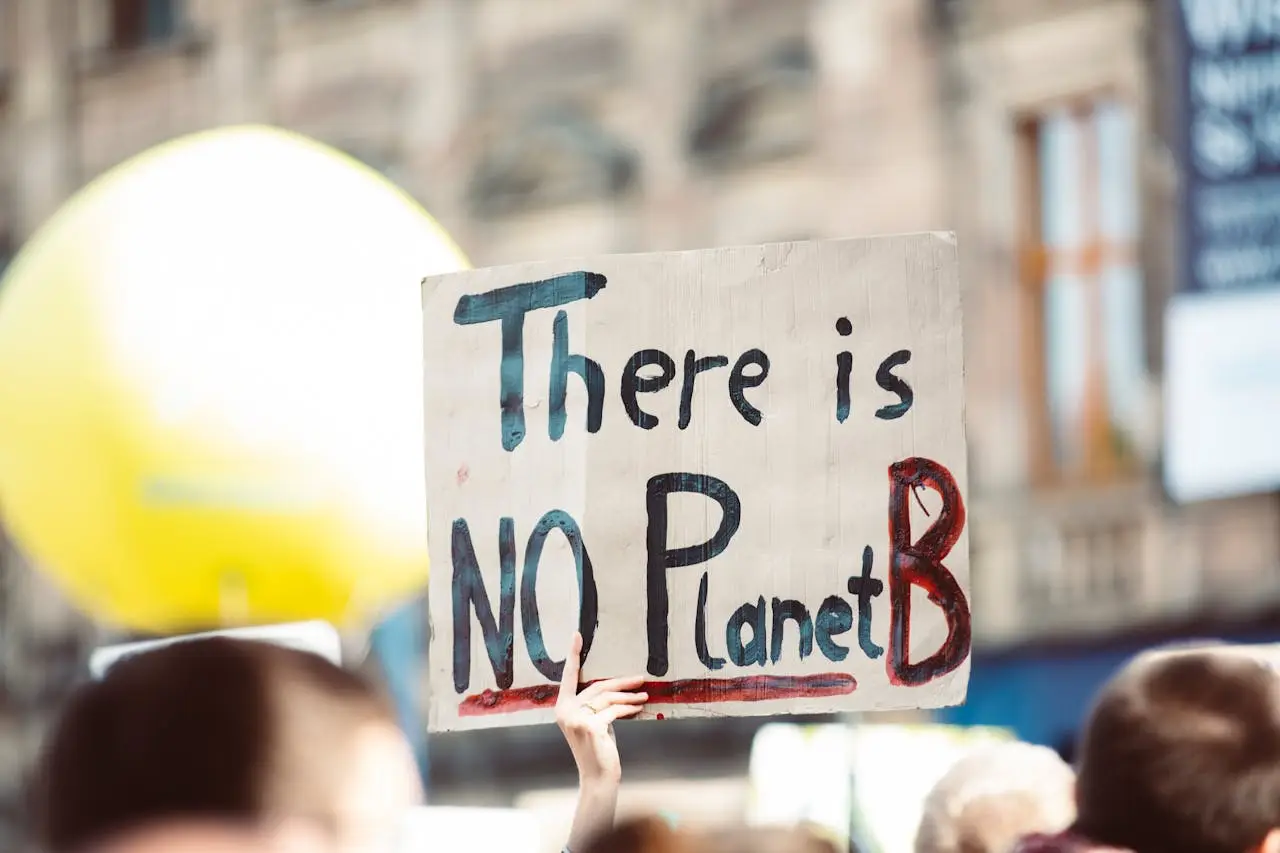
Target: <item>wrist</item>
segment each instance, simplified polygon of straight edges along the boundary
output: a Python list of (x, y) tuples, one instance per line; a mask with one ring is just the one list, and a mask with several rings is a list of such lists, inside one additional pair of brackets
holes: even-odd
[(577, 771), (577, 784), (583, 789), (599, 790), (599, 792), (607, 792), (618, 788), (622, 783), (622, 771), (620, 767), (615, 770), (609, 770)]
[(609, 770), (579, 771), (579, 788), (584, 794), (605, 795), (616, 793), (621, 784), (621, 769)]
[(608, 775), (580, 773), (578, 798), (567, 848), (572, 851), (581, 850), (613, 826), (620, 784), (620, 779)]

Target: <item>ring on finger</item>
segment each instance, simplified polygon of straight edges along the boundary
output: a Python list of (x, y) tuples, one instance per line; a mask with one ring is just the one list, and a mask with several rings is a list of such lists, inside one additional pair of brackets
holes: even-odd
[(604, 709), (602, 707), (598, 707), (596, 701), (592, 700), (587, 703), (587, 706), (592, 712), (598, 714)]

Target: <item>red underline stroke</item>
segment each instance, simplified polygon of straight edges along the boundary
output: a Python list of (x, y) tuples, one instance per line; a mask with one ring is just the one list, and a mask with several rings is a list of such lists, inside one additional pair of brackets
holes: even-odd
[[(702, 704), (722, 702), (752, 702), (786, 699), (827, 697), (852, 694), (858, 685), (852, 675), (845, 673), (823, 673), (814, 675), (796, 676), (757, 675), (732, 678), (702, 678), (644, 682), (638, 690), (648, 693), (647, 704)], [(554, 706), (559, 692), (559, 685), (544, 684), (504, 690), (488, 690), (467, 696), (458, 704), (458, 716), (469, 717), (519, 712)]]

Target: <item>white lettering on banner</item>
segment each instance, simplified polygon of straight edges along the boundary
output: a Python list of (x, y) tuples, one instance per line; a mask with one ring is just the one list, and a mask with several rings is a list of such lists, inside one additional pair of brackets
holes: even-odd
[(1192, 125), (1192, 143), (1197, 170), (1205, 176), (1215, 178), (1226, 178), (1252, 171), (1257, 163), (1257, 147), (1246, 121), (1220, 113), (1206, 111), (1195, 118)]
[(960, 297), (954, 237), (923, 235), (621, 256), (470, 271), (424, 281), (425, 390), (431, 575), (431, 727), (436, 730), (535, 723), (549, 720), (571, 633), (581, 630), (585, 678), (646, 673), (647, 716), (738, 715), (940, 706), (964, 700), (970, 649)]
[(1193, 100), (1200, 106), (1229, 111), (1250, 110), (1271, 105), (1280, 100), (1280, 54), (1265, 53), (1219, 59), (1199, 58), (1191, 62), (1190, 73)]
[(1193, 211), (1199, 225), (1207, 230), (1222, 232), (1224, 236), (1261, 238), (1267, 236), (1280, 220), (1280, 178), (1256, 178), (1244, 182), (1223, 184), (1198, 189), (1194, 195)]
[(1267, 190), (1274, 190), (1280, 167), (1280, 0), (1179, 0), (1186, 31), (1185, 80), (1187, 99), (1184, 105), (1187, 159), (1184, 172), (1188, 288), (1194, 290), (1221, 291), (1266, 286), (1280, 279), (1280, 256), (1270, 248), (1280, 239), (1280, 223)]
[(1181, 0), (1190, 35), (1198, 48), (1207, 52), (1216, 52), (1226, 49), (1242, 51), (1252, 43), (1276, 41), (1280, 36), (1280, 0)]
[(1280, 278), (1280, 249), (1262, 246), (1248, 246), (1206, 250), (1199, 255), (1197, 271), (1205, 286), (1211, 289), (1225, 289), (1237, 284), (1271, 278)]

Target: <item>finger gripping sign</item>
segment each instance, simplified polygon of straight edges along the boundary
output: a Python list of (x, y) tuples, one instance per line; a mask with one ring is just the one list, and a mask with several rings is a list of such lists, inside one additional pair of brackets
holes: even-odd
[(435, 731), (550, 722), (573, 633), (581, 630), (583, 680), (643, 674), (647, 717), (746, 715), (949, 706), (963, 701), (968, 680), (970, 631), (961, 311), (955, 239), (950, 233), (603, 257), (478, 270), (429, 278), (423, 282), (429, 545), (437, 567), (431, 576), (431, 726)]

